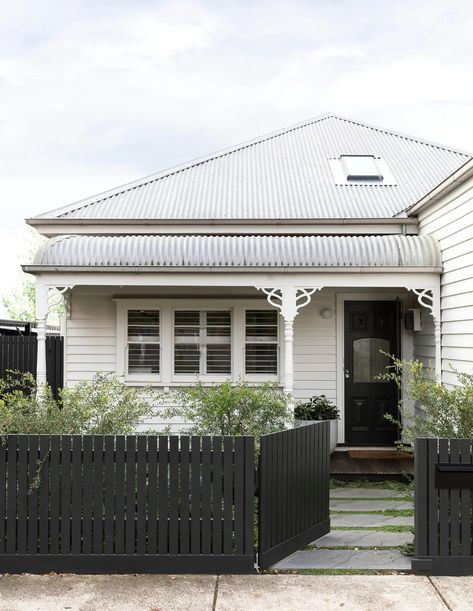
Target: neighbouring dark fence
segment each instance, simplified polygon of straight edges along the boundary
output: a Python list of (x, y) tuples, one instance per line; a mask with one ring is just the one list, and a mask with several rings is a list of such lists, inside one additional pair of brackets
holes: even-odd
[[(0, 378), (5, 377), (7, 370), (17, 370), (23, 372), (29, 372), (36, 376), (37, 352), (37, 337), (33, 335), (8, 335), (4, 336), (0, 336)], [(64, 342), (63, 337), (57, 336), (46, 336), (46, 352), (47, 380), (52, 389), (55, 396), (57, 396), (58, 391), (63, 385), (63, 374)]]
[(428, 439), (420, 438), (415, 441), (415, 556), (412, 562), (412, 571), (418, 574), (447, 575), (473, 575), (472, 523), (473, 461), (472, 447), (473, 439)]
[(330, 528), (329, 509), (329, 421), (321, 421), (305, 426), (260, 437), (261, 443), (259, 477), (259, 554), (258, 561), (261, 568), (268, 568), (280, 560), (329, 532)]
[(254, 571), (254, 437), (143, 436), (47, 436), (9, 435), (0, 450), (0, 572), (27, 572), (132, 573), (136, 572), (159, 573), (241, 573)]

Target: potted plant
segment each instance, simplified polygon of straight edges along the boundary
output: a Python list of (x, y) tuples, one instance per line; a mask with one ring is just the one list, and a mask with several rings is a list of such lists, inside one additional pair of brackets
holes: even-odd
[(326, 420), (330, 420), (330, 453), (333, 453), (336, 447), (338, 439), (338, 427), (339, 411), (335, 405), (323, 395), (311, 397), (307, 402), (299, 402), (296, 407), (294, 413), (296, 427), (310, 424), (314, 421)]

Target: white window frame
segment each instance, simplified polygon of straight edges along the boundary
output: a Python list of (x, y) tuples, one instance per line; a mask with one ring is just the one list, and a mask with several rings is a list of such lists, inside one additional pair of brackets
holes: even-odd
[[(206, 384), (218, 383), (230, 378), (235, 382), (241, 379), (255, 385), (265, 382), (273, 382), (282, 386), (282, 374), (284, 359), (284, 345), (282, 341), (282, 317), (278, 314), (278, 374), (245, 374), (245, 326), (246, 310), (261, 310), (274, 309), (264, 298), (246, 299), (210, 298), (195, 299), (183, 298), (170, 299), (114, 297), (117, 306), (116, 329), (116, 372), (129, 386), (149, 385), (163, 388), (166, 392), (168, 388), (195, 384), (199, 380)], [(232, 365), (231, 374), (198, 375), (194, 374), (174, 374), (174, 310), (189, 311), (231, 311), (231, 359)], [(160, 311), (160, 375), (128, 374), (125, 350), (127, 335), (127, 313), (129, 309), (155, 309)]]
[[(189, 307), (180, 306), (172, 308), (172, 345), (171, 349), (172, 371), (172, 377), (173, 381), (194, 382), (198, 379), (204, 381), (222, 381), (228, 379), (234, 379), (234, 366), (233, 368), (234, 347), (233, 308), (218, 306), (202, 308), (192, 307), (192, 302), (189, 302)], [(197, 373), (193, 374), (187, 373), (176, 373), (174, 360), (175, 350), (175, 313), (184, 311), (193, 312), (199, 312), (200, 317), (199, 322), (200, 339), (202, 342), (202, 333), (205, 327), (205, 316), (206, 312), (217, 311), (222, 311), (229, 312), (230, 316), (230, 336), (229, 340), (230, 346), (230, 372), (220, 374), (214, 373), (210, 374), (204, 373)], [(200, 369), (206, 371), (206, 351), (207, 343), (205, 343), (204, 348), (200, 353)]]
[[(257, 342), (246, 339), (246, 313), (249, 311), (255, 311), (274, 310), (274, 308), (269, 307), (261, 308), (256, 306), (254, 307), (246, 307), (244, 313), (244, 343), (243, 347), (244, 371), (244, 376), (246, 380), (271, 381), (275, 381), (279, 379), (281, 368), (281, 346), (280, 315), (276, 310), (276, 341), (266, 342)], [(267, 373), (246, 373), (246, 349), (248, 344), (267, 344), (276, 345), (276, 353), (277, 365), (275, 374)]]
[[(126, 307), (125, 314), (125, 338), (124, 361), (125, 377), (130, 380), (157, 381), (161, 380), (162, 362), (162, 315), (159, 307), (152, 307), (145, 305), (141, 307), (136, 307), (132, 306)], [(128, 315), (129, 311), (134, 311), (136, 310), (154, 311), (159, 313), (159, 342), (149, 342), (158, 344), (160, 348), (159, 353), (159, 373), (154, 374), (136, 373), (129, 373), (129, 343), (141, 343), (139, 342), (130, 342), (128, 339)], [(146, 342), (140, 342), (143, 343), (148, 343)]]

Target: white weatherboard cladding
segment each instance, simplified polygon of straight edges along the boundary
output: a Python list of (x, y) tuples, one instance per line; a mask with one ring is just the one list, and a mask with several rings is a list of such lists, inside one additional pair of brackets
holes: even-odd
[(144, 271), (146, 267), (175, 268), (218, 267), (222, 268), (309, 267), (437, 267), (441, 264), (436, 241), (430, 237), (394, 235), (368, 236), (144, 236), (66, 236), (49, 240), (38, 252), (33, 266), (84, 267), (112, 268), (137, 267)]
[[(436, 202), (419, 213), (419, 225), (421, 233), (425, 235), (433, 235), (438, 239), (444, 270), (441, 279), (442, 360), (442, 378), (445, 383), (457, 384), (457, 377), (452, 373), (452, 369), (473, 372), (473, 178)], [(431, 355), (432, 337), (427, 326), (422, 336), (422, 346), (416, 345), (416, 354), (420, 356)]]
[[(390, 218), (406, 210), (468, 160), (470, 156), (460, 152), (333, 115), (314, 119), (184, 165), (145, 178), (52, 212), (41, 215), (36, 219), (109, 219), (112, 224), (114, 219), (142, 219), (146, 222), (172, 219), (225, 220), (265, 219), (368, 218)], [(397, 184), (356, 185), (337, 186), (331, 173), (329, 160), (340, 155), (373, 155), (384, 160)]]
[[(117, 365), (116, 317), (117, 305), (114, 299), (120, 292), (119, 287), (84, 287), (73, 288), (71, 303), (71, 318), (67, 320), (66, 335), (66, 380), (68, 384), (90, 379), (99, 371), (116, 371)], [(336, 313), (336, 295), (339, 290), (349, 298), (350, 291), (342, 289), (324, 289), (313, 296), (310, 304), (301, 310), (294, 322), (294, 395), (297, 400), (304, 400), (314, 395), (324, 394), (337, 404), (337, 348)], [(218, 297), (252, 299), (256, 307), (268, 305), (266, 301), (253, 293), (227, 288), (224, 294), (209, 290), (205, 293), (200, 289), (178, 291), (171, 287), (166, 291), (161, 288), (126, 287), (126, 298), (156, 298), (176, 295), (176, 306), (195, 303), (196, 298), (215, 297), (215, 305), (219, 302)], [(157, 407), (154, 417), (142, 423), (140, 431), (155, 427), (159, 428), (171, 424), (174, 430), (178, 430), (184, 423), (165, 421), (160, 415), (162, 408)], [(392, 295), (392, 299), (407, 293), (404, 289), (384, 289), (383, 296)], [(332, 312), (331, 318), (324, 318), (320, 312), (328, 307)], [(379, 291), (366, 289), (366, 298), (371, 293), (378, 295)], [(162, 383), (154, 387), (157, 392), (164, 388)], [(414, 299), (410, 293), (408, 297), (414, 306)], [(412, 354), (405, 354), (406, 358), (410, 358)]]

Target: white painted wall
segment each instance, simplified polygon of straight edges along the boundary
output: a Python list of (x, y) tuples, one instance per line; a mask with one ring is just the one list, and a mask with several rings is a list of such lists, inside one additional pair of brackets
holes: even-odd
[[(71, 316), (66, 322), (65, 370), (67, 383), (73, 384), (81, 380), (91, 379), (97, 371), (117, 371), (117, 304), (114, 298), (119, 297), (137, 298), (141, 297), (168, 298), (173, 294), (177, 299), (192, 296), (189, 307), (199, 298), (210, 297), (231, 297), (254, 300), (255, 306), (268, 304), (255, 290), (228, 288), (223, 296), (218, 288), (211, 289), (183, 288), (179, 291), (170, 288), (116, 287), (84, 287), (74, 287), (71, 299)], [(350, 292), (345, 289), (324, 289), (314, 295), (310, 304), (301, 310), (294, 323), (295, 398), (302, 401), (313, 395), (324, 394), (337, 404), (337, 350), (342, 349), (340, 337), (337, 344), (336, 295), (341, 292), (349, 296)], [(403, 295), (410, 307), (415, 304), (413, 296), (407, 294), (405, 290), (385, 289), (383, 294), (391, 294), (394, 300), (397, 294)], [(168, 424), (163, 422), (157, 409), (156, 418), (143, 423), (142, 428)], [(327, 307), (334, 313), (330, 319), (323, 318), (320, 311)], [(371, 292), (374, 298), (379, 298), (379, 290), (364, 288), (368, 299)], [(163, 390), (163, 384), (158, 384), (154, 387), (158, 393)], [(183, 423), (173, 422), (174, 427), (178, 429)], [(406, 344), (411, 351), (412, 338)], [(403, 353), (404, 357), (409, 358), (412, 354)], [(284, 362), (280, 353), (280, 363)], [(338, 405), (342, 412), (344, 406)], [(281, 341), (281, 353), (284, 346)]]
[[(434, 234), (439, 241), (444, 269), (441, 280), (442, 361), (442, 381), (448, 384), (457, 384), (457, 379), (452, 369), (473, 372), (473, 178), (419, 213), (419, 229), (421, 234)], [(418, 339), (423, 343), (416, 344), (415, 354), (419, 357), (433, 357), (432, 347), (433, 343), (432, 328), (426, 328)]]

